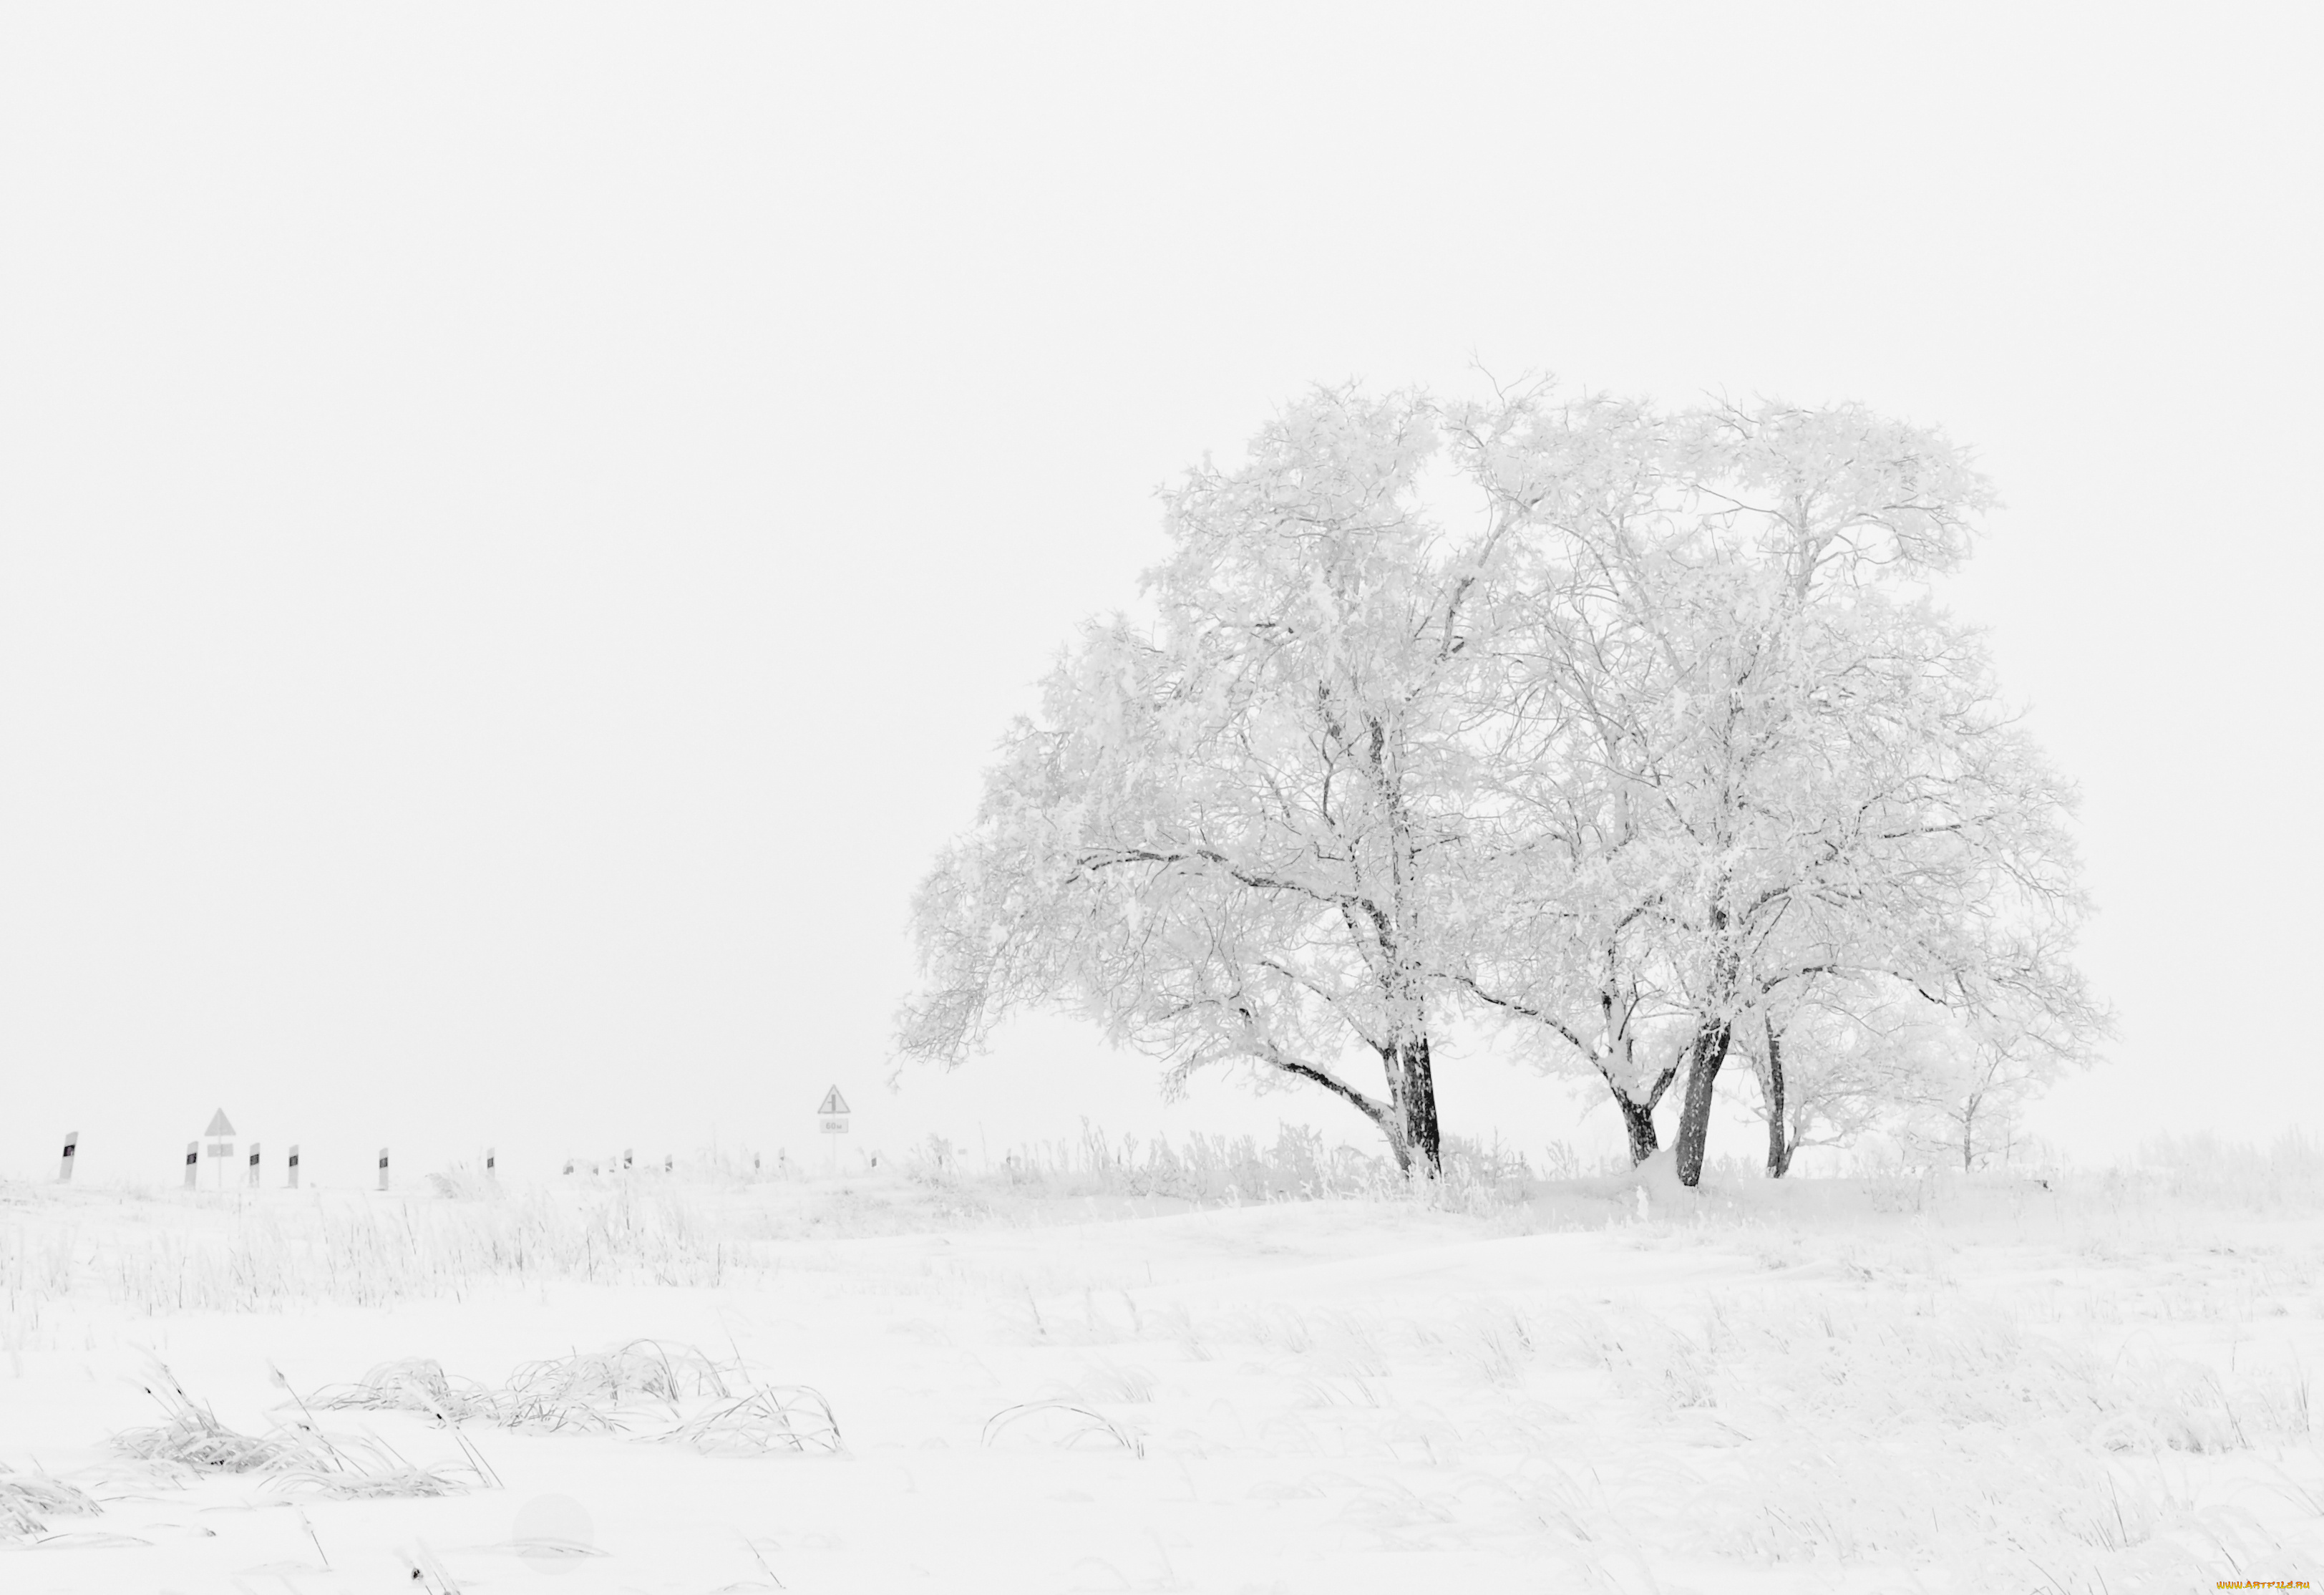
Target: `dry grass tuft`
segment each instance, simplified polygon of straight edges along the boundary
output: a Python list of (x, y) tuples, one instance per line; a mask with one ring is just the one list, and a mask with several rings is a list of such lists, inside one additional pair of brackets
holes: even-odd
[(695, 1347), (641, 1339), (604, 1352), (580, 1353), (528, 1363), (516, 1369), (497, 1395), (493, 1420), (506, 1426), (537, 1433), (577, 1429), (613, 1432), (630, 1428), (632, 1411), (643, 1405), (662, 1409), (660, 1415), (681, 1413), (688, 1402), (707, 1399), (731, 1403), (740, 1393), (726, 1376), (742, 1370), (724, 1367)]
[(755, 1384), (740, 1360), (723, 1362), (690, 1345), (641, 1338), (604, 1351), (572, 1354), (521, 1364), (498, 1388), (447, 1375), (436, 1360), (416, 1358), (380, 1365), (354, 1385), (332, 1388), (316, 1397), (316, 1406), (426, 1412), (447, 1427), (475, 1419), (522, 1432), (620, 1434), (651, 1427), (637, 1438), (687, 1444), (707, 1454), (739, 1455), (843, 1451), (839, 1428), (826, 1399), (810, 1388)]
[(757, 1455), (785, 1452), (838, 1453), (843, 1448), (839, 1429), (825, 1398), (809, 1388), (769, 1386), (712, 1406), (683, 1421), (655, 1439), (686, 1444), (709, 1455)]
[(43, 1474), (19, 1474), (0, 1464), (0, 1536), (32, 1536), (47, 1532), (47, 1517), (97, 1516), (103, 1510), (98, 1503), (78, 1489)]
[(327, 1388), (311, 1397), (311, 1406), (330, 1409), (423, 1411), (448, 1426), (472, 1417), (495, 1417), (498, 1401), (494, 1393), (472, 1380), (450, 1378), (435, 1359), (410, 1358), (378, 1365), (354, 1385)]
[(1145, 1405), (1154, 1401), (1157, 1385), (1151, 1372), (1140, 1367), (1100, 1363), (1085, 1370), (1066, 1393), (1084, 1402), (1108, 1402), (1125, 1405)]
[(1036, 1420), (1036, 1426), (1044, 1430), (1053, 1443), (1071, 1450), (1087, 1442), (1113, 1445), (1142, 1459), (1146, 1450), (1143, 1437), (1099, 1412), (1062, 1400), (1043, 1400), (1016, 1405), (994, 1415), (984, 1425), (981, 1443), (989, 1448), (1001, 1433), (1027, 1420)]
[(115, 1452), (171, 1475), (216, 1472), (263, 1475), (281, 1488), (304, 1489), (335, 1498), (378, 1498), (445, 1496), (497, 1481), (481, 1457), (464, 1443), (466, 1463), (437, 1468), (415, 1467), (379, 1440), (325, 1435), (301, 1406), (302, 1422), (276, 1425), (262, 1435), (244, 1434), (223, 1424), (208, 1406), (187, 1393), (166, 1367), (156, 1364), (143, 1388), (163, 1409), (166, 1421), (155, 1427), (125, 1431), (112, 1437)]
[(113, 1437), (112, 1447), (121, 1454), (164, 1470), (240, 1473), (284, 1471), (306, 1466), (316, 1448), (310, 1437), (278, 1428), (263, 1435), (246, 1435), (224, 1425), (207, 1405), (189, 1396), (166, 1367), (156, 1364), (143, 1388), (163, 1409), (166, 1421), (159, 1426), (124, 1431)]

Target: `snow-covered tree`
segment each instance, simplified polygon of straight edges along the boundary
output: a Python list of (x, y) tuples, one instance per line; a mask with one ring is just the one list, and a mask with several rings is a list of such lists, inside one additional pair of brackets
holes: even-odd
[(1772, 408), (1703, 417), (1685, 447), (1689, 477), (1709, 512), (1692, 528), (1692, 573), (1665, 594), (1660, 623), (1672, 639), (1681, 715), (1662, 768), (1670, 823), (1669, 889), (1653, 915), (1696, 1020), (1676, 1152), (1681, 1180), (1698, 1179), (1718, 1072), (1745, 1017), (1801, 984), (1905, 987), (1989, 1025), (2043, 1019), (2070, 1028), (2088, 1017), (2078, 978), (2063, 955), (2079, 907), (2075, 860), (2061, 826), (2069, 795), (2012, 722), (1978, 638), (1942, 614), (1919, 585), (1964, 556), (1969, 519), (1988, 498), (1985, 484), (1940, 437), (1849, 410), (1813, 412)]
[(1934, 999), (1913, 1018), (1917, 1066), (1901, 1074), (1896, 1087), (1905, 1143), (1960, 1156), (1964, 1171), (1976, 1168), (2007, 1138), (2025, 1105), (2069, 1066), (2089, 1062), (2092, 1044), (2107, 1028), (2108, 1017), (2089, 994), (2067, 957), (2071, 926), (2052, 916), (1981, 926), (1977, 955), (1920, 994)]
[[(1066, 1005), (1170, 1062), (1173, 1083), (1209, 1064), (1243, 1063), (1271, 1083), (1305, 1082), (1338, 1095), (1379, 1125), (1401, 1165), (1433, 1173), (1440, 1155), (1433, 1050), (1462, 922), (1457, 883), (1475, 807), (1470, 626), (1490, 610), (1514, 518), (1496, 508), (1450, 526), (1427, 503), (1422, 475), (1443, 451), (1432, 405), (1415, 395), (1376, 400), (1344, 389), (1314, 394), (1258, 435), (1239, 469), (1200, 468), (1167, 496), (1171, 556), (1145, 578), (1155, 622), (1096, 625), (1049, 678), (1039, 719), (1019, 724), (990, 776), (976, 827), (945, 854), (919, 891), (913, 917), (925, 981), (900, 1017), (904, 1054), (956, 1061), (1010, 1012), (1035, 1003)], [(1382, 1088), (1367, 1091), (1347, 1065), (1352, 1056), (1379, 1067)]]
[(1748, 1065), (1759, 1087), (1754, 1111), (1767, 1125), (1766, 1174), (1777, 1179), (1788, 1174), (1799, 1151), (1814, 1147), (1844, 1147), (1896, 1116), (1900, 1105), (1918, 1093), (1926, 1059), (1910, 1015), (1931, 1006), (1917, 996), (1901, 996), (1879, 981), (1799, 982), (1793, 990), (1767, 1000), (1737, 1031), (1733, 1046)]
[[(1062, 1003), (1171, 1062), (1170, 1082), (1218, 1062), (1333, 1092), (1376, 1122), (1407, 1166), (1435, 1166), (1434, 1045), (1449, 1005), (1466, 1000), (1525, 1028), (1556, 1065), (1591, 1071), (1621, 1108), (1635, 1159), (1655, 1150), (1655, 1109), (1682, 1079), (1678, 1176), (1698, 1180), (1718, 1075), (1738, 1039), (1762, 1084), (1775, 1173), (1801, 1144), (1851, 1129), (1877, 1102), (1927, 1103), (1938, 1069), (1878, 1038), (1944, 1034), (2035, 1061), (2073, 1057), (2096, 1019), (2067, 954), (2080, 901), (2062, 823), (2068, 795), (2006, 712), (1979, 640), (1935, 606), (1927, 585), (1962, 558), (1987, 484), (1941, 437), (1853, 407), (1655, 410), (1531, 391), (1463, 408), (1344, 390), (1316, 394), (1260, 433), (1240, 468), (1203, 467), (1167, 496), (1172, 554), (1146, 578), (1154, 616), (1089, 627), (990, 773), (978, 821), (923, 884), (914, 913), (925, 982), (900, 1018), (904, 1053), (955, 1061), (1016, 1009)], [(1382, 1087), (1367, 1090), (1348, 1059), (1377, 1059)]]
[(1987, 1165), (2013, 1139), (2025, 1105), (2054, 1075), (2052, 1055), (2017, 1037), (2002, 1037), (1974, 1032), (1948, 1037), (1934, 1044), (1929, 1067), (1917, 1076), (1901, 1123), (1901, 1139), (1906, 1148), (1932, 1163), (1955, 1158), (1965, 1174)]
[[(1755, 1021), (1765, 1049), (1767, 1013), (1816, 1002), (1887, 1003), (1903, 989), (1973, 1010), (2001, 971), (2059, 1015), (2083, 1013), (2061, 934), (2077, 910), (2073, 859), (2060, 825), (2067, 796), (2002, 708), (1981, 645), (1928, 598), (1926, 579), (1958, 564), (1987, 488), (1942, 438), (1849, 407), (1814, 411), (1773, 405), (1659, 418), (1633, 405), (1525, 406), (1471, 432), (1481, 481), (1527, 509), (1528, 581), (1508, 588), (1517, 610), (1492, 631), (1516, 757), (1497, 767), (1510, 844), (1494, 866), (1514, 889), (1506, 914), (1470, 945), (1467, 986), (1492, 1007), (1536, 1020), (1598, 1069), (1626, 1114), (1634, 1157), (1653, 1149), (1652, 1106), (1683, 1074), (1677, 1166), (1686, 1184), (1698, 1179), (1717, 1079), (1739, 1028)], [(1995, 927), (2041, 926), (2032, 942)], [(1779, 1034), (1767, 1082), (1782, 1079)]]

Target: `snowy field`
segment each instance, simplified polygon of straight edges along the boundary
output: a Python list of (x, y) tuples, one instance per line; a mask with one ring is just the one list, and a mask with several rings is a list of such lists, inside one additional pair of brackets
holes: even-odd
[(2324, 1185), (2314, 1157), (2217, 1155), (2135, 1175), (1710, 1183), (1700, 1195), (1632, 1176), (1456, 1189), (1444, 1197), (1195, 1203), (1093, 1180), (895, 1176), (763, 1183), (645, 1175), (498, 1192), (453, 1181), (423, 1194), (1, 1190), (0, 1588), (11, 1591), (1083, 1590), (2134, 1591), (2324, 1572), (2324, 1471), (2312, 1426), (2310, 1370), (2324, 1369)]

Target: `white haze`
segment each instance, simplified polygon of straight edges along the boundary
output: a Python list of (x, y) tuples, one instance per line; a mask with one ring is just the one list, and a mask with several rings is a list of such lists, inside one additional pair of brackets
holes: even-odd
[[(2122, 1017), (2111, 1066), (2052, 1095), (2035, 1128), (2077, 1157), (2106, 1157), (2161, 1129), (2324, 1128), (2305, 998), (2319, 957), (2313, 597), (2324, 575), (2314, 489), (2324, 126), (2308, 14), (1665, 8), (1591, 20), (1530, 8), (1028, 10), (68, 8), (16, 9), (0, 22), (0, 1021), (10, 1091), (0, 1169), (32, 1174), (78, 1127), (91, 1175), (164, 1176), (212, 1109), (349, 1181), (383, 1140), (424, 1167), (491, 1142), (537, 1167), (566, 1151), (744, 1142), (816, 1153), (811, 1108), (834, 1080), (854, 1100), (856, 1146), (1130, 1130), (1261, 1128), (1289, 1113), (1360, 1139), (1344, 1109), (1213, 1083), (1166, 1111), (1144, 1060), (1109, 1057), (1070, 1024), (1035, 1025), (973, 1071), (883, 1090), (908, 885), (969, 814), (988, 751), (1076, 619), (1126, 604), (1160, 543), (1151, 488), (1316, 381), (1474, 383), (1471, 364), (1683, 401), (1704, 391), (1862, 401), (1974, 441), (2008, 502), (1955, 602), (1993, 627), (2004, 673), (2059, 766), (2080, 779), (2095, 919), (2086, 963)], [(1568, 1092), (1472, 1054), (1440, 1067), (1448, 1129), (1526, 1146), (1611, 1132)]]

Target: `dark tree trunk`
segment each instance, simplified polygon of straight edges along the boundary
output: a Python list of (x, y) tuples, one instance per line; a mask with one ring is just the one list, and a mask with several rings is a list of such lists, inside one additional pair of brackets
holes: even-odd
[(1401, 1172), (1411, 1174), (1416, 1170), (1434, 1179), (1441, 1168), (1441, 1137), (1434, 1091), (1430, 1045), (1425, 1036), (1379, 1048), (1388, 1080), (1389, 1098), (1380, 1120)]
[(1769, 1132), (1767, 1172), (1770, 1178), (1782, 1178), (1787, 1174), (1794, 1150), (1787, 1130), (1785, 1083), (1781, 1054), (1781, 1034), (1770, 1027), (1766, 1038), (1768, 1072), (1767, 1113)]
[(1679, 1065), (1674, 1062), (1658, 1074), (1643, 1103), (1636, 1100), (1610, 1076), (1606, 1077), (1609, 1089), (1621, 1112), (1628, 1139), (1628, 1149), (1634, 1167), (1643, 1164), (1659, 1150), (1659, 1140), (1652, 1115), (1677, 1074)]
[(1696, 1187), (1701, 1177), (1716, 1077), (1729, 1050), (1732, 1031), (1732, 1020), (1722, 1019), (1700, 1027), (1691, 1045), (1686, 1085), (1675, 1150), (1676, 1170), (1682, 1185)]
[(1615, 1089), (1613, 1095), (1623, 1117), (1628, 1139), (1628, 1151), (1634, 1166), (1643, 1164), (1658, 1150), (1658, 1139), (1653, 1117), (1653, 1103), (1641, 1104), (1633, 1101), (1623, 1092)]
[(1441, 1167), (1441, 1135), (1434, 1092), (1431, 1051), (1427, 1037), (1422, 1037), (1401, 1045), (1393, 1065), (1397, 1074), (1397, 1099), (1401, 1111), (1403, 1138), (1409, 1151), (1408, 1170), (1415, 1162), (1428, 1177), (1434, 1178)]

